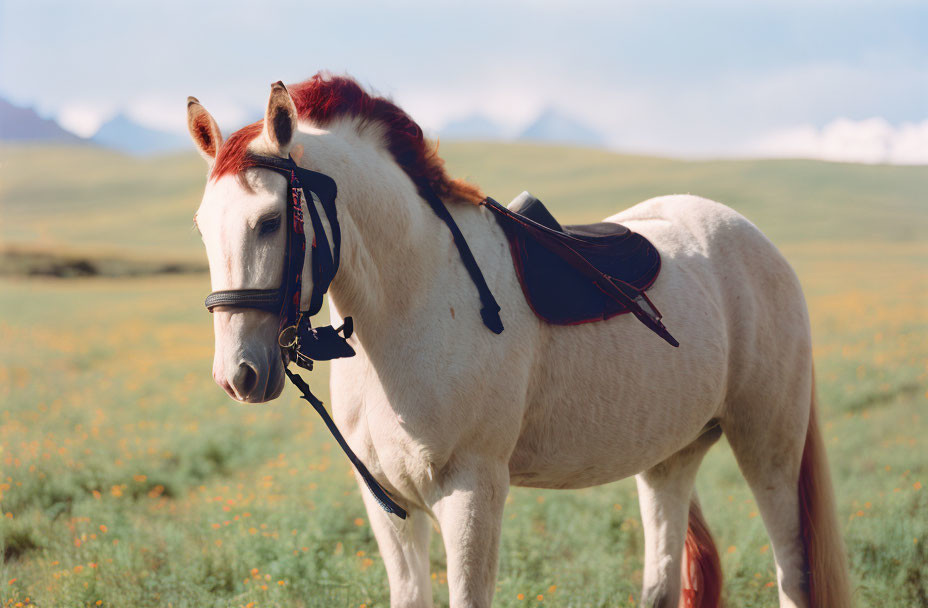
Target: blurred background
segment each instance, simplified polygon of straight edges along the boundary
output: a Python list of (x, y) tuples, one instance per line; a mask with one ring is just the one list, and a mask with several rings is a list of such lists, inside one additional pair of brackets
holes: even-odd
[[(206, 168), (186, 136), (185, 97), (195, 95), (219, 121), (224, 135), (262, 116), (271, 81), (298, 82), (321, 70), (350, 75), (404, 107), (435, 140), (453, 175), (468, 178), (501, 202), (528, 188), (566, 222), (595, 221), (652, 196), (688, 192), (716, 199), (746, 215), (777, 243), (800, 275), (812, 314), (820, 404), (859, 606), (928, 606), (928, 425), (924, 416), (928, 387), (928, 6), (916, 1), (606, 2), (354, 2), (347, 6), (294, 2), (0, 2), (0, 606), (387, 606), (386, 577), (348, 464), (322, 426), (289, 389), (274, 404), (247, 407), (230, 401), (211, 379), (212, 327), (201, 301), (209, 289), (205, 255), (191, 221), (205, 184)], [(634, 481), (574, 492), (513, 489), (507, 507), (495, 605), (636, 606), (642, 577), (643, 542)], [(696, 485), (721, 552), (729, 605), (776, 606), (774, 562), (753, 500), (724, 442), (710, 452)], [(437, 536), (431, 553), (437, 605), (447, 605), (445, 559)], [(316, 392), (327, 398), (325, 368), (313, 375)]]

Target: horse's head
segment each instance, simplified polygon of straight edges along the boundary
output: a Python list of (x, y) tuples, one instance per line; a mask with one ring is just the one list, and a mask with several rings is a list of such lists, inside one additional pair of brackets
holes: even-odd
[[(214, 119), (196, 99), (191, 97), (188, 101), (188, 127), (201, 155), (207, 160), (210, 173), (202, 200), (194, 219), (206, 247), (213, 290), (276, 289), (281, 285), (287, 237), (288, 188), (286, 179), (278, 173), (260, 168), (237, 170), (222, 166), (223, 138)], [(261, 310), (220, 305), (213, 308), (215, 347), (213, 374), (215, 380), (232, 398), (246, 402), (262, 402), (277, 398), (284, 383), (284, 364), (278, 342), (278, 314)], [(294, 104), (285, 87), (278, 82), (272, 88), (264, 121), (252, 125), (233, 135), (225, 146), (240, 146), (252, 153), (285, 158), (301, 149), (293, 144), (297, 116)]]
[[(280, 343), (284, 343), (297, 363), (348, 356), (344, 338), (325, 331), (329, 341), (323, 344), (320, 331), (312, 332), (312, 341), (286, 338), (295, 311), (278, 305), (279, 314), (255, 309), (255, 298), (243, 304), (241, 290), (279, 291), (279, 300), (271, 293), (267, 299), (292, 304), (297, 277), (303, 277), (298, 305), (301, 312), (298, 337), (308, 335), (306, 319), (318, 312), (329, 285), (343, 312), (372, 319), (380, 309), (402, 307), (412, 290), (402, 286), (432, 263), (433, 256), (409, 256), (413, 249), (426, 247), (437, 235), (431, 230), (411, 230), (412, 226), (425, 226), (432, 213), (419, 197), (422, 192), (475, 205), (483, 198), (478, 187), (448, 177), (435, 147), (426, 140), (420, 127), (400, 108), (386, 98), (369, 95), (351, 78), (320, 73), (288, 90), (282, 83), (273, 84), (264, 120), (237, 130), (225, 143), (213, 118), (193, 97), (188, 100), (188, 126), (197, 147), (209, 166), (209, 179), (195, 220), (207, 249), (213, 292), (207, 302), (214, 314), (215, 338), (214, 379), (235, 399), (256, 403), (273, 399), (282, 391), (284, 372)], [(333, 283), (339, 264), (342, 233), (350, 264)], [(307, 254), (301, 273), (292, 261), (304, 261), (299, 216), (302, 212)], [(305, 145), (309, 150), (306, 166), (299, 166)], [(254, 295), (266, 310), (264, 294)], [(336, 191), (342, 213), (336, 212)]]

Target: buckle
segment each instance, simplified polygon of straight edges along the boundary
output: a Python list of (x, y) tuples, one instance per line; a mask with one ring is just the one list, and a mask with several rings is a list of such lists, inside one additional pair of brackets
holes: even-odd
[(289, 354), (290, 360), (307, 370), (312, 370), (314, 361), (322, 361), (353, 356), (355, 351), (346, 340), (353, 334), (353, 321), (351, 317), (346, 317), (342, 326), (336, 329), (331, 326), (312, 328), (308, 316), (301, 313), (298, 317), (296, 323), (284, 328), (278, 336), (278, 345)]
[(312, 371), (314, 367), (314, 361), (310, 358), (304, 354), (300, 352), (298, 348), (294, 348), (293, 351), (294, 355), (293, 360), (296, 364), (298, 366), (309, 371)]
[(639, 306), (646, 315), (656, 322), (661, 320), (662, 316), (642, 291), (638, 296), (633, 299), (633, 302)]
[(296, 323), (283, 329), (278, 336), (278, 343), (281, 348), (290, 349), (297, 346), (299, 332), (298, 328), (303, 314), (299, 314), (297, 318)]

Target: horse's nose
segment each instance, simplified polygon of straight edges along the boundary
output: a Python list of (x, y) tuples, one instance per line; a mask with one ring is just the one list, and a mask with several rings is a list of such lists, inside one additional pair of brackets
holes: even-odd
[(258, 382), (258, 375), (257, 371), (253, 365), (246, 361), (240, 362), (240, 364), (231, 382), (232, 389), (233, 389), (237, 398), (242, 401), (247, 400), (255, 388)]

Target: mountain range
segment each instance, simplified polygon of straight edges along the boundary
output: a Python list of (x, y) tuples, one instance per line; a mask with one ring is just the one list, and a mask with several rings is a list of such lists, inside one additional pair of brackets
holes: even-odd
[(137, 155), (146, 155), (192, 149), (192, 145), (188, 136), (162, 131), (143, 126), (135, 122), (124, 114), (120, 113), (104, 123), (90, 139), (94, 143), (102, 146)]
[(136, 155), (148, 155), (190, 149), (190, 143), (188, 137), (142, 126), (123, 114), (118, 114), (103, 124), (94, 135), (89, 138), (81, 137), (63, 128), (55, 120), (41, 117), (33, 108), (17, 106), (0, 97), (0, 141), (96, 145)]
[[(42, 117), (32, 108), (17, 106), (0, 97), (0, 141), (35, 142), (96, 145), (135, 155), (158, 154), (191, 149), (189, 139), (183, 135), (162, 131), (141, 125), (121, 112), (107, 121), (90, 138), (83, 138), (61, 127), (55, 120)], [(522, 130), (516, 132), (482, 114), (473, 114), (448, 122), (438, 133), (446, 140), (494, 141), (515, 140), (579, 145), (598, 148), (606, 144), (602, 134), (592, 127), (555, 108), (547, 108)]]
[(58, 123), (51, 119), (41, 117), (34, 109), (17, 106), (0, 97), (0, 141), (36, 142), (77, 143), (85, 143), (86, 140), (62, 128)]
[(482, 114), (474, 114), (450, 121), (439, 132), (440, 136), (448, 140), (490, 141), (509, 140), (530, 141), (579, 145), (591, 147), (600, 147), (605, 145), (605, 139), (596, 129), (555, 108), (544, 109), (530, 124), (513, 134), (502, 125)]
[(441, 138), (449, 140), (490, 141), (500, 140), (508, 138), (504, 127), (486, 116), (481, 114), (473, 114), (449, 121), (439, 132)]
[(593, 128), (568, 115), (553, 108), (547, 108), (532, 123), (525, 128), (519, 136), (519, 140), (579, 145), (593, 147), (599, 147), (606, 144), (602, 134)]

